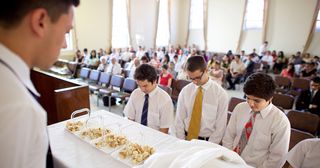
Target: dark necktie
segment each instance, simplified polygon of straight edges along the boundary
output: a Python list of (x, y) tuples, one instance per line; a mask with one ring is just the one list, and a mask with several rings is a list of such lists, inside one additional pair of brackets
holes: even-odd
[(147, 94), (145, 94), (145, 99), (142, 112), (141, 119), (141, 124), (147, 126), (147, 125), (148, 121), (147, 123), (148, 111), (148, 101), (149, 95)]

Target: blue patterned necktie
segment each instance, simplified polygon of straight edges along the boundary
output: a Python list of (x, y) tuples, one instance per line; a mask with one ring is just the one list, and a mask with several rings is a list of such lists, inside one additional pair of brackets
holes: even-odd
[(148, 121), (147, 123), (148, 111), (148, 101), (149, 95), (147, 94), (145, 94), (145, 99), (142, 112), (141, 119), (141, 124), (147, 126), (147, 125)]

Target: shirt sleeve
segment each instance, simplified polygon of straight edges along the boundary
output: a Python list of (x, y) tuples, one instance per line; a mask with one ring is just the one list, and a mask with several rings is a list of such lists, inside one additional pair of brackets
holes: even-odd
[(227, 116), (228, 110), (227, 112), (228, 106), (228, 96), (226, 92), (221, 88), (220, 89), (219, 99), (218, 103), (217, 114), (216, 123), (215, 121), (214, 126), (215, 130), (209, 138), (209, 141), (219, 144), (221, 141), (225, 132), (227, 124)]
[(230, 118), (229, 122), (227, 126), (225, 134), (222, 141), (222, 145), (227, 148), (231, 150), (233, 150), (233, 144), (235, 139), (237, 135), (236, 129), (237, 130), (236, 122), (237, 114), (239, 110), (240, 105), (237, 105), (232, 113), (232, 114)]
[(305, 151), (304, 142), (306, 141), (302, 141), (293, 147), (287, 155), (287, 160), (292, 167), (295, 168), (300, 168), (302, 164), (304, 159)]
[(184, 121), (187, 117), (187, 111), (185, 106), (185, 102), (183, 98), (184, 91), (187, 91), (184, 89), (183, 88), (179, 95), (177, 105), (176, 115), (175, 122), (175, 126), (176, 136), (181, 139), (185, 139), (185, 128)]
[(160, 108), (160, 128), (170, 128), (172, 126), (174, 118), (174, 114), (172, 101), (170, 97), (169, 96), (168, 94), (164, 101), (166, 102), (162, 105), (164, 106)]
[(281, 118), (281, 121), (273, 121), (275, 122), (279, 122), (276, 125), (275, 131), (274, 131), (270, 134), (273, 134), (271, 138), (272, 138), (272, 142), (270, 145), (268, 158), (264, 161), (260, 167), (264, 168), (277, 167), (282, 167), (286, 160), (286, 155), (288, 151), (290, 139), (291, 127), (288, 119), (285, 116)]
[(123, 112), (128, 119), (136, 121), (134, 120), (136, 120), (135, 117), (135, 109), (133, 104), (133, 100), (135, 96), (135, 94), (134, 94), (135, 92), (133, 92), (130, 97), (128, 102), (125, 107)]

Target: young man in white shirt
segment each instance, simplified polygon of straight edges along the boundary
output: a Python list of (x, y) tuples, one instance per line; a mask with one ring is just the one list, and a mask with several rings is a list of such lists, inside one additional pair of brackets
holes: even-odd
[(125, 107), (124, 112), (129, 119), (147, 126), (160, 131), (164, 133), (168, 133), (169, 128), (173, 123), (174, 118), (173, 105), (171, 98), (166, 92), (157, 86), (157, 75), (156, 71), (154, 67), (148, 64), (142, 64), (135, 70), (134, 78), (139, 86), (140, 87), (133, 91), (127, 104)]
[(318, 138), (313, 138), (311, 139), (306, 139), (300, 142), (293, 147), (290, 151), (287, 156), (287, 160), (289, 164), (289, 168), (315, 168), (320, 167), (320, 139)]
[(192, 82), (183, 88), (180, 93), (178, 99), (175, 123), (176, 134), (177, 138), (190, 140), (193, 139), (198, 139), (205, 140), (219, 144), (221, 141), (226, 128), (227, 118), (228, 95), (224, 89), (218, 84), (210, 79), (208, 73), (207, 66), (203, 57), (199, 56), (193, 56), (189, 57), (186, 63), (186, 70), (188, 75)]
[(37, 101), (39, 94), (36, 90), (30, 79), (30, 69), (34, 67), (38, 67), (42, 69), (48, 69), (56, 62), (61, 48), (66, 48), (65, 34), (69, 32), (72, 28), (73, 18), (73, 6), (79, 6), (79, 0), (17, 0), (13, 1), (6, 1), (0, 8), (0, 75), (2, 79), (0, 90), (1, 94), (0, 99), (0, 129), (0, 148), (1, 152), (0, 163), (0, 167), (7, 168), (19, 168), (24, 167), (41, 168), (48, 167), (53, 167), (52, 158), (45, 159), (48, 151), (47, 118), (46, 112)]
[(271, 103), (276, 86), (274, 81), (269, 75), (261, 73), (255, 73), (248, 77), (243, 88), (247, 98), (247, 102), (240, 103), (235, 108), (229, 121), (223, 140), (223, 146), (235, 151), (243, 158), (246, 163), (254, 167), (261, 168), (282, 167), (285, 162), (290, 140), (290, 125), (289, 121), (284, 113)]

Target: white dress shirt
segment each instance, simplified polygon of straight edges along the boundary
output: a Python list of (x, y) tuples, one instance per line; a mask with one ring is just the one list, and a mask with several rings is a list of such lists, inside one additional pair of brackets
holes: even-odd
[[(169, 95), (163, 90), (157, 86), (153, 91), (149, 93), (148, 108), (148, 115), (147, 119), (148, 121), (147, 125), (152, 128), (156, 130), (160, 130), (160, 128), (169, 128), (173, 123), (174, 117), (173, 104), (171, 99)], [(142, 111), (145, 99), (145, 93), (140, 90), (142, 89), (138, 88), (132, 92), (132, 93), (128, 102), (126, 106), (125, 105), (124, 113), (128, 118), (133, 120), (139, 123), (141, 123), (141, 119)]]
[(6, 66), (0, 62), (0, 67), (1, 85), (0, 90), (1, 94), (0, 99), (0, 136), (1, 134), (0, 143), (0, 149), (1, 153), (0, 162), (0, 167), (7, 168), (19, 168), (23, 167), (30, 168), (43, 168), (46, 164), (46, 155), (48, 148), (48, 139), (46, 130), (47, 122), (47, 116), (44, 110), (33, 97), (29, 92), (28, 89), (36, 95), (40, 95), (39, 94), (34, 87), (30, 79), (30, 70), (23, 60), (11, 51), (1, 44), (0, 45), (0, 59), (13, 69), (14, 73)]
[(121, 75), (122, 69), (120, 64), (119, 63), (115, 63), (115, 64), (110, 63), (107, 67), (107, 69), (106, 73), (111, 73), (113, 75)]
[(273, 63), (273, 57), (270, 55), (266, 55), (262, 57), (261, 61), (267, 62), (270, 67), (272, 67)]
[[(224, 89), (218, 84), (211, 80), (207, 80), (209, 81), (202, 86), (203, 92), (202, 110), (201, 125), (199, 135), (201, 137), (209, 137), (209, 142), (220, 143), (226, 128), (227, 120), (228, 95)], [(192, 83), (190, 83), (182, 89), (179, 95), (178, 100), (176, 116), (175, 122), (176, 136), (181, 139), (185, 139), (185, 131), (188, 131), (189, 125), (191, 118), (194, 103), (197, 92), (199, 86)]]
[(121, 58), (122, 60), (127, 62), (128, 61), (129, 61), (132, 55), (132, 53), (125, 51), (127, 52), (122, 53)]
[[(278, 168), (282, 167), (285, 162), (288, 150), (290, 138), (290, 125), (289, 121), (284, 113), (275, 106), (273, 104), (269, 104), (265, 109), (261, 110), (259, 114), (257, 114), (253, 125), (253, 129), (249, 139), (246, 146), (242, 151), (241, 156), (246, 162), (248, 164), (254, 167), (263, 168)], [(246, 101), (237, 105), (234, 110), (230, 119), (225, 135), (223, 139), (223, 146), (224, 146), (232, 150), (238, 145), (243, 129), (251, 117), (252, 111), (250, 107)]]
[(310, 139), (307, 139), (300, 142), (291, 149), (287, 156), (287, 160), (292, 167), (295, 168), (315, 168), (320, 167), (320, 139), (318, 138), (314, 138)]

